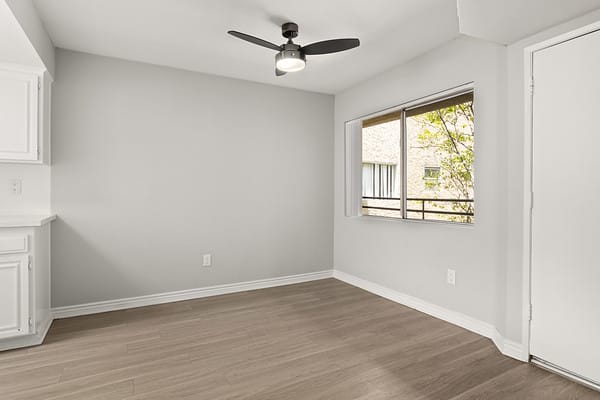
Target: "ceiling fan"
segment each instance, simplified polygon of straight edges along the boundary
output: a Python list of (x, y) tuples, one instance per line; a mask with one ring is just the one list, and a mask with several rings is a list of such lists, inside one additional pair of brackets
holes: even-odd
[(282, 25), (282, 36), (288, 39), (287, 43), (281, 45), (277, 45), (268, 41), (240, 32), (229, 30), (228, 34), (257, 45), (277, 51), (276, 58), (276, 76), (280, 76), (290, 72), (296, 72), (305, 68), (307, 55), (318, 55), (334, 53), (343, 51), (358, 47), (360, 43), (359, 39), (353, 38), (348, 38), (328, 40), (317, 42), (304, 46), (293, 43), (292, 39), (298, 37), (298, 25), (291, 22), (287, 22)]

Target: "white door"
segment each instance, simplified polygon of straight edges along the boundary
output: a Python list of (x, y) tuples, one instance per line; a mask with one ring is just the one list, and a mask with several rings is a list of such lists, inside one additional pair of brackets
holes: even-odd
[(28, 334), (29, 332), (29, 281), (28, 256), (24, 255), (18, 256), (4, 256), (0, 257), (0, 339)]
[(534, 92), (533, 99), (533, 182), (531, 295), (532, 311), (530, 351), (532, 355), (572, 374), (600, 384), (600, 32), (597, 31), (536, 52), (533, 59)]
[(0, 160), (17, 161), (33, 161), (38, 159), (38, 77), (34, 74), (0, 70)]

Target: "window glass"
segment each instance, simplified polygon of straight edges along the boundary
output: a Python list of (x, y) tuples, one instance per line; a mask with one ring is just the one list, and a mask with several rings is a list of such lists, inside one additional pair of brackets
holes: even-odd
[(406, 112), (406, 160), (407, 218), (461, 222), (474, 222), (474, 175), (473, 171), (474, 153), (474, 118), (472, 97), (461, 96), (453, 102), (447, 100)]
[(363, 214), (401, 218), (401, 207), (400, 192), (402, 179), (399, 175), (401, 156), (400, 137), (401, 139), (400, 114), (383, 116), (377, 119), (363, 122), (362, 138), (363, 182)]

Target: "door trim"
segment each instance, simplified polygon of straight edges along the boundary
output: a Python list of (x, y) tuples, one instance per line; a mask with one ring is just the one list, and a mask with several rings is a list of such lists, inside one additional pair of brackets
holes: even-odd
[[(531, 356), (530, 350), (531, 300), (531, 271), (532, 265), (531, 261), (532, 247), (532, 217), (533, 195), (532, 189), (533, 179), (533, 90), (533, 59), (536, 52), (577, 38), (600, 30), (600, 21), (598, 21), (529, 46), (524, 49), (524, 80), (523, 93), (525, 106), (524, 111), (524, 144), (523, 149), (524, 153), (523, 223), (522, 229), (523, 237), (522, 277), (523, 281), (522, 292), (522, 337), (523, 349), (532, 363), (540, 364), (539, 359), (537, 363)], [(544, 364), (549, 370), (548, 365)]]

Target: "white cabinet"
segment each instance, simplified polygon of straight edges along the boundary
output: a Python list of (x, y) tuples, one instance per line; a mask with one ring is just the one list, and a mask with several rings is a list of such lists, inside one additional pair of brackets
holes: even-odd
[(40, 81), (40, 75), (33, 73), (0, 70), (0, 160), (17, 161), (38, 161), (38, 141), (39, 101), (38, 97)]
[(29, 281), (28, 256), (22, 255), (20, 256), (3, 256), (0, 260), (0, 339), (29, 334)]
[(47, 71), (29, 67), (0, 63), (0, 163), (50, 164), (50, 148), (49, 144), (51, 125), (51, 96), (52, 78)]
[(50, 223), (55, 216), (0, 216), (0, 351), (15, 348), (40, 344), (43, 340), (52, 321), (50, 306)]

